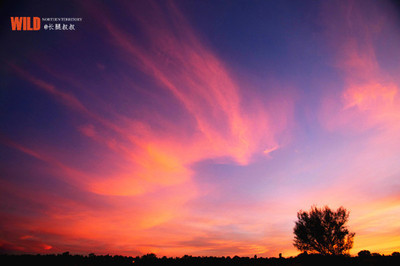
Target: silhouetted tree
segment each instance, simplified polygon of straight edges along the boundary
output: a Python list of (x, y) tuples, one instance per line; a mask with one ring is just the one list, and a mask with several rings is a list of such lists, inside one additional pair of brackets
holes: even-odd
[(341, 207), (335, 211), (332, 211), (328, 206), (320, 209), (314, 206), (309, 212), (301, 211), (297, 213), (298, 220), (295, 225), (294, 230), (295, 237), (294, 240), (294, 246), (301, 251), (307, 251), (313, 253), (319, 253), (323, 255), (337, 255), (346, 254), (352, 247), (355, 233), (350, 233), (345, 225), (349, 217), (349, 213), (345, 208)]
[(370, 251), (368, 250), (363, 250), (359, 252), (358, 251), (358, 256), (361, 257), (370, 257), (371, 255)]

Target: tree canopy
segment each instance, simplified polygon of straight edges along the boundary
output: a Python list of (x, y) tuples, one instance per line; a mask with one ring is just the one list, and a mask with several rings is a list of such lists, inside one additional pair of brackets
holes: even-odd
[(334, 211), (332, 211), (329, 207), (319, 208), (313, 206), (309, 212), (303, 211), (302, 210), (297, 213), (298, 221), (296, 221), (294, 229), (294, 246), (302, 252), (319, 253), (325, 255), (340, 255), (345, 254), (353, 247), (353, 240), (355, 233), (350, 233), (346, 225), (349, 216), (349, 212), (345, 208), (341, 207)]

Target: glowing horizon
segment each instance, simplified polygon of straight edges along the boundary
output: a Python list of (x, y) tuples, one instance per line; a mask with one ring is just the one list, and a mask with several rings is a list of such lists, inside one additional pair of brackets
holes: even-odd
[(26, 4), (33, 16), (65, 17), (67, 11), (83, 20), (76, 32), (5, 32), (2, 76), (1, 185), (0, 252), (55, 253), (59, 252), (134, 255), (153, 253), (162, 256), (204, 255), (277, 257), (280, 252), (286, 257), (300, 253), (292, 246), (294, 222), (299, 209), (307, 210), (313, 205), (345, 208), (350, 211), (349, 230), (356, 233), (352, 255), (364, 249), (385, 254), (400, 250), (399, 226), (400, 210), (400, 97), (400, 23), (396, 7), (391, 2), (357, 1), (342, 2), (306, 1), (301, 4), (288, 1), (261, 2), (167, 1), (123, 1), (107, 4), (81, 3), (50, 5), (44, 9)]

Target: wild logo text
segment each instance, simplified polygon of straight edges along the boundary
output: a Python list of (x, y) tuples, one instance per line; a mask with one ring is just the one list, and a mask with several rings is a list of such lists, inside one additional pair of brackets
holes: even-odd
[(22, 31), (20, 30), (27, 31), (36, 31), (40, 30), (40, 18), (38, 17), (10, 17), (11, 19), (11, 27), (13, 31)]

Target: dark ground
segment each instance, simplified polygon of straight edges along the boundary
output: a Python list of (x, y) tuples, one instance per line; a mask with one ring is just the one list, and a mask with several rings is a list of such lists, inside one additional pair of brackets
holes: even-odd
[(88, 256), (76, 255), (71, 255), (67, 253), (56, 255), (0, 255), (0, 265), (13, 266), (33, 265), (75, 266), (125, 265), (161, 265), (165, 266), (174, 265), (178, 265), (182, 266), (189, 265), (238, 265), (242, 266), (249, 265), (297, 265), (301, 266), (306, 265), (345, 265), (381, 266), (388, 265), (400, 265), (400, 256), (359, 256), (355, 257), (341, 256), (301, 255), (289, 258), (269, 258), (229, 257), (198, 257), (186, 256), (179, 258), (157, 258), (154, 254), (150, 254), (139, 257), (113, 256), (107, 255), (96, 255), (92, 254)]

